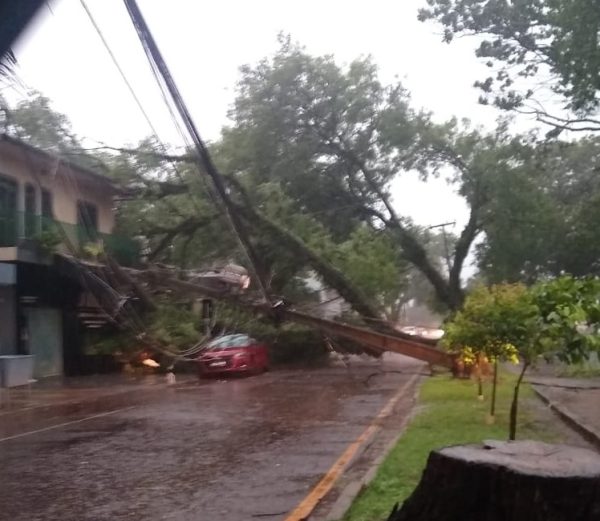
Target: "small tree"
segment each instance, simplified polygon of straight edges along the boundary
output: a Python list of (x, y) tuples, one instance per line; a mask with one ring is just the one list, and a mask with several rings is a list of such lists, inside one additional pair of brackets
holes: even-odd
[[(526, 371), (541, 356), (551, 356), (568, 363), (579, 362), (589, 357), (592, 351), (600, 351), (600, 278), (577, 279), (570, 276), (563, 277), (541, 282), (529, 289), (520, 284), (502, 284), (486, 288), (482, 286), (476, 288), (468, 297), (463, 308), (448, 325), (444, 341), (447, 347), (464, 349), (468, 346), (477, 346), (477, 350), (496, 362), (500, 359), (521, 359), (522, 367), (514, 387), (510, 413), (509, 439), (514, 440), (516, 436), (519, 391)], [(491, 414), (495, 412), (495, 391), (493, 391)]]
[[(475, 354), (475, 360), (484, 356), (494, 363), (494, 373), (490, 411), (490, 417), (493, 422), (495, 414), (497, 375), (498, 361), (503, 360), (517, 361), (521, 346), (528, 346), (536, 339), (539, 320), (539, 311), (526, 287), (520, 284), (502, 284), (489, 287), (478, 286), (469, 294), (462, 309), (447, 326), (444, 342), (445, 346), (452, 349), (459, 349), (469, 354)], [(518, 385), (522, 377), (524, 369), (519, 378)]]

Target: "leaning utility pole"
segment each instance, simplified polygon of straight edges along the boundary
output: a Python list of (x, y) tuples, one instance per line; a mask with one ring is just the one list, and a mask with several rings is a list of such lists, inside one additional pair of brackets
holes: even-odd
[(448, 222), (440, 224), (428, 226), (427, 229), (432, 229), (441, 228), (442, 230), (443, 241), (446, 266), (447, 266), (448, 274), (450, 274), (451, 269), (452, 265), (451, 264), (448, 243), (446, 232), (446, 226), (453, 226), (457, 223), (454, 221)]
[(270, 304), (271, 300), (260, 267), (258, 257), (249, 239), (247, 231), (233, 203), (230, 198), (221, 175), (217, 169), (195, 125), (171, 74), (137, 4), (136, 0), (124, 0), (127, 9), (140, 40), (152, 67), (159, 73), (186, 128), (194, 144), (199, 157), (200, 163), (211, 179), (215, 189), (222, 202), (233, 229), (251, 263), (251, 268), (266, 302)]

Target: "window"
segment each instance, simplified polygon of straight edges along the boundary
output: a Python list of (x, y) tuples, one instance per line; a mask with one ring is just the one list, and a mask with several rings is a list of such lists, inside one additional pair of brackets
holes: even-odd
[(17, 203), (17, 183), (13, 180), (7, 177), (0, 175), (0, 247), (5, 246), (13, 246), (16, 244), (17, 220), (17, 215), (16, 211)]
[(34, 236), (37, 230), (36, 202), (36, 191), (34, 186), (29, 183), (25, 185), (25, 208), (24, 223), (25, 225), (24, 236), (29, 238)]
[(207, 347), (208, 350), (220, 350), (224, 349), (246, 347), (252, 344), (253, 341), (246, 335), (241, 335), (227, 335), (216, 339), (210, 342)]
[(41, 205), (42, 225), (42, 229), (45, 230), (52, 228), (53, 214), (53, 205), (52, 196), (51, 192), (46, 189), (42, 189), (41, 194)]
[(78, 227), (80, 243), (93, 242), (97, 241), (98, 237), (98, 218), (96, 206), (90, 203), (80, 201), (77, 208), (78, 212)]
[(0, 214), (5, 215), (16, 212), (16, 205), (17, 183), (11, 179), (0, 175)]

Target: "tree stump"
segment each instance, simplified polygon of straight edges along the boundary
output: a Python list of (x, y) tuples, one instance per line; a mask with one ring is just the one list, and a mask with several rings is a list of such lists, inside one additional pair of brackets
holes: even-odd
[(482, 444), (448, 447), (431, 453), (419, 485), (399, 510), (394, 509), (387, 521), (600, 521), (600, 454), (588, 449), (530, 441), (505, 442), (487, 441)]

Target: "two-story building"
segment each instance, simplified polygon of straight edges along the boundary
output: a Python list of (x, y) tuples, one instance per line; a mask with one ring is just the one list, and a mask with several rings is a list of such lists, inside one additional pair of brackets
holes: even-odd
[(6, 135), (0, 135), (0, 354), (34, 354), (34, 377), (42, 377), (72, 373), (76, 364), (74, 360), (81, 356), (82, 310), (91, 300), (83, 282), (65, 274), (55, 253), (76, 255), (85, 251), (124, 247), (112, 234), (114, 223), (113, 201), (119, 189), (108, 178), (47, 153)]

